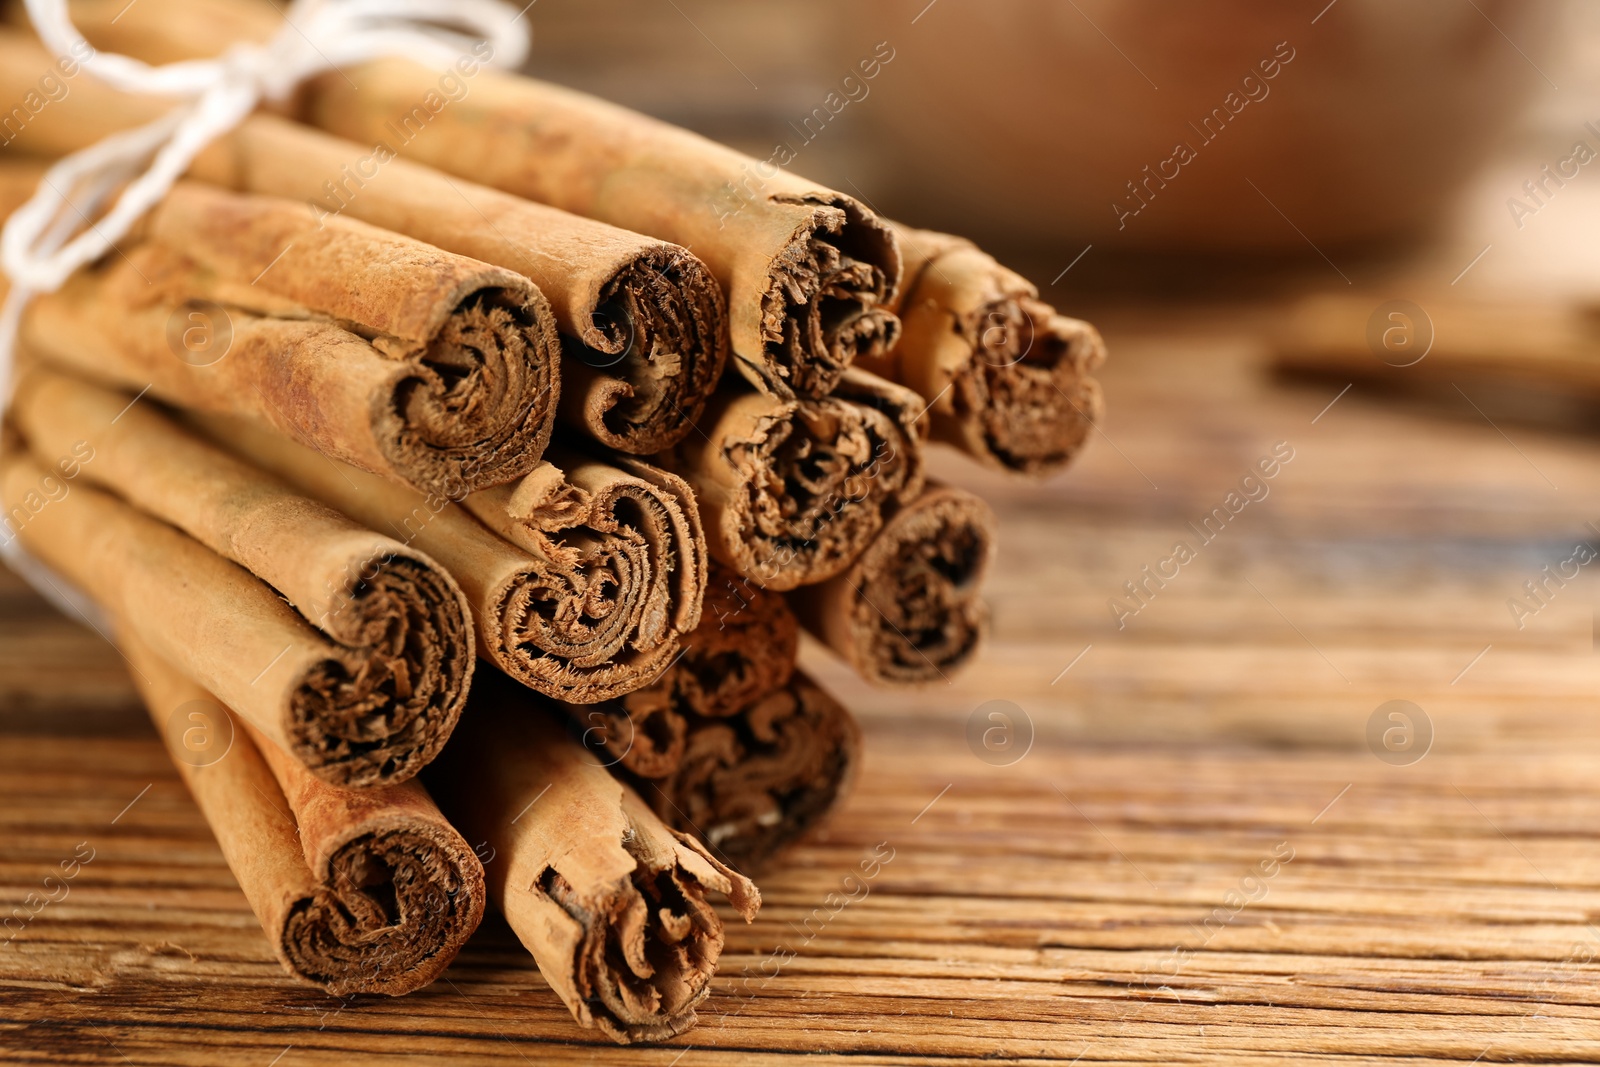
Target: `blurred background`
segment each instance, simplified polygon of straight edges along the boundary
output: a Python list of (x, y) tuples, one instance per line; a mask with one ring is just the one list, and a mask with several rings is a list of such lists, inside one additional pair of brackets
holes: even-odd
[[(1584, 139), (1600, 150), (1600, 136), (1583, 125), (1600, 117), (1600, 8), (1574, 0), (935, 0), (886, 0), (880, 3), (702, 0), (641, 4), (617, 0), (537, 0), (532, 73), (606, 96), (768, 158), (782, 145), (793, 151), (789, 168), (858, 195), (906, 222), (968, 234), (1029, 273), (1059, 304), (1084, 291), (1210, 291), (1221, 285), (1364, 284), (1444, 270), (1443, 285), (1487, 243), (1497, 246), (1470, 273), (1471, 284), (1544, 296), (1592, 288), (1600, 274), (1600, 246), (1567, 238), (1600, 206), (1593, 179), (1568, 181), (1557, 210), (1513, 219), (1506, 202)], [(1094, 247), (1065, 277), (1058, 274), (1089, 244)]]

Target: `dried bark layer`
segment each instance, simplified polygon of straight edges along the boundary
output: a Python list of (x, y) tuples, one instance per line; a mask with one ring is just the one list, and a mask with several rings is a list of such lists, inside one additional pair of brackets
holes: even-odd
[(705, 583), (706, 545), (689, 488), (677, 477), (626, 456), (603, 461), (560, 447), (521, 481), (467, 495), (460, 503), (418, 494), (356, 470), (337, 466), (278, 435), (233, 420), (195, 420), (207, 435), (289, 482), (292, 486), (374, 528), (394, 531), (401, 540), (435, 558), (462, 585), (475, 623), (481, 654), (523, 684), (553, 698), (583, 703), (613, 698), (650, 682), (676, 657), (683, 636), (698, 623)]
[(673, 831), (563, 730), (556, 713), (532, 705), (526, 691), (486, 671), (457, 741), (429, 773), (429, 782), (454, 823), (495, 850), (487, 869), (490, 895), (580, 1025), (599, 1029), (618, 1043), (667, 1040), (695, 1024), (695, 1007), (705, 999), (725, 939), (721, 922), (707, 896), (723, 893), (748, 922), (761, 903), (756, 886), (717, 860), (691, 837)]
[(674, 771), (638, 788), (662, 819), (677, 830), (702, 834), (710, 848), (742, 870), (755, 872), (817, 825), (847, 795), (859, 759), (860, 735), (853, 717), (841, 704), (802, 673), (795, 673), (783, 686), (761, 696), (734, 715), (719, 719), (690, 718), (687, 723), (683, 758)]
[[(890, 307), (902, 271), (896, 239), (884, 222), (855, 200), (680, 129), (603, 101), (531, 79), (485, 70), (475, 74), (472, 93), (429, 118), (427, 135), (407, 138), (394, 147), (403, 155), (504, 191), (691, 248), (709, 266), (727, 293), (733, 351), (740, 371), (758, 388), (785, 397), (826, 395), (854, 359), (881, 355), (893, 345), (900, 330)], [(302, 96), (301, 118), (359, 142), (394, 141), (438, 73), (402, 60), (368, 64), (351, 74), (356, 86), (336, 78), (318, 79)], [(773, 171), (755, 179), (751, 168)]]
[[(356, 993), (406, 994), (428, 984), (441, 974), (480, 922), (487, 899), (482, 865), (465, 840), (451, 827), (418, 782), (361, 791), (333, 787), (312, 777), (294, 760), (228, 713), (213, 697), (123, 629), (119, 637), (151, 717), (284, 967), (293, 975), (339, 996)], [(231, 738), (219, 755), (200, 758), (183, 744), (184, 730), (214, 730)]]
[(728, 385), (715, 397), (702, 424), (706, 434), (687, 439), (661, 460), (694, 487), (713, 558), (768, 588), (784, 590), (826, 579), (842, 570), (881, 528), (884, 510), (920, 491), (923, 475), (920, 450), (926, 426), (920, 415), (925, 405), (912, 391), (853, 368), (844, 375), (836, 394), (814, 400), (784, 401)]
[(650, 454), (675, 445), (690, 432), (721, 377), (728, 353), (725, 306), (720, 288), (700, 261), (676, 246), (658, 245), (627, 262), (610, 277), (587, 312), (588, 325), (579, 335), (581, 347), (568, 346), (570, 368), (564, 415), (602, 445), (631, 454)]
[[(861, 242), (862, 232), (880, 224), (847, 198), (836, 196), (828, 200), (798, 199), (788, 202), (811, 211), (805, 227), (774, 257), (769, 266), (769, 287), (762, 296), (761, 349), (759, 358), (741, 353), (740, 368), (752, 385), (778, 396), (822, 397), (836, 389), (845, 371), (858, 359), (871, 361), (890, 351), (902, 332), (898, 319), (884, 306), (892, 287), (882, 263), (889, 257), (873, 246), (882, 240)], [(850, 247), (847, 234), (867, 247)], [(773, 209), (785, 201), (774, 200), (768, 205)]]
[(1034, 475), (1048, 474), (1071, 461), (1103, 412), (1102, 392), (1091, 374), (1103, 361), (1106, 348), (1092, 325), (1060, 314), (1038, 298), (1037, 288), (962, 238), (898, 226), (907, 261), (907, 280), (898, 308), (904, 330), (896, 348), (886, 356), (863, 359), (866, 368), (916, 390), (930, 404), (931, 438), (954, 445), (989, 466)]
[(87, 374), (200, 410), (241, 415), (270, 425), (317, 450), (419, 490), (455, 494), (520, 476), (535, 465), (550, 435), (557, 404), (559, 347), (549, 304), (525, 278), (350, 219), (316, 217), (301, 204), (180, 183), (117, 254), (74, 276), (60, 291), (35, 298), (24, 317), (21, 335), (43, 356)]
[[(190, 168), (191, 177), (231, 189), (300, 201), (319, 219), (344, 215), (525, 276), (547, 297), (565, 348), (560, 420), (605, 446), (633, 454), (649, 454), (670, 446), (687, 434), (725, 368), (729, 347), (726, 306), (721, 287), (703, 262), (681, 247), (463, 180), (453, 180), (432, 168), (396, 158), (388, 144), (358, 144), (270, 115), (256, 114), (202, 153)], [(23, 142), (32, 151), (56, 153), (85, 148), (111, 132), (150, 122), (165, 112), (165, 102), (88, 81), (29, 126)], [(159, 62), (213, 55), (218, 46), (199, 48), (207, 32), (229, 33), (222, 25), (249, 7), (213, 11), (177, 30), (178, 19), (128, 20), (91, 3), (74, 10), (84, 30), (107, 48)], [(28, 72), (47, 68), (50, 59), (34, 41), (0, 31), (0, 95), (17, 99), (36, 89)], [(0, 166), (0, 202), (20, 202), (36, 187), (39, 169), (15, 162)]]
[(980, 596), (980, 586), (994, 551), (995, 517), (981, 498), (951, 487), (935, 486), (892, 517), (879, 536), (845, 572), (826, 583), (797, 591), (791, 598), (802, 625), (846, 660), (865, 679), (876, 684), (903, 685), (943, 681), (973, 657), (987, 629), (988, 611)]
[[(453, 181), (434, 169), (270, 116), (256, 115), (199, 159), (191, 172), (198, 177), (242, 190), (306, 201), (318, 215), (343, 214), (527, 276), (549, 300), (565, 344), (561, 421), (608, 447), (632, 454), (649, 454), (672, 445), (688, 433), (724, 369), (729, 348), (724, 295), (704, 263), (682, 248), (466, 181)], [(106, 103), (124, 110), (141, 105), (119, 94)]]
[(66, 479), (28, 455), (13, 452), (4, 458), (2, 495), (8, 519), (27, 550), (126, 623), (132, 633), (217, 695), (326, 782), (366, 787), (406, 780), (439, 751), (459, 716), (470, 667), (455, 653), (451, 670), (445, 668), (441, 646), (466, 634), (442, 632), (426, 601), (448, 602), (443, 589), (427, 590), (437, 579), (409, 560), (380, 588), (374, 611), (383, 617), (383, 641), (367, 647), (346, 647), (315, 628), (272, 588), (192, 538), (91, 486)]
[[(897, 240), (890, 227), (855, 199), (666, 123), (566, 88), (482, 68), (475, 58), (465, 55), (457, 68), (471, 90), (432, 110), (423, 101), (438, 99), (440, 72), (405, 60), (380, 60), (300, 87), (296, 116), (311, 125), (521, 197), (693, 249), (727, 293), (732, 348), (739, 370), (757, 387), (782, 397), (826, 395), (854, 359), (880, 357), (894, 345), (900, 327), (891, 309), (903, 270)], [(151, 5), (138, 20), (124, 18), (108, 4), (84, 4), (73, 14), (95, 45), (156, 62), (216, 55), (239, 39), (264, 40), (282, 24), (272, 7), (237, 4), (223, 9), (199, 0), (145, 0)], [(46, 128), (30, 144), (60, 144), (60, 128)]]
[(611, 763), (670, 827), (700, 835), (718, 854), (746, 871), (756, 869), (804, 834), (842, 799), (854, 775), (860, 736), (849, 712), (808, 678), (795, 674), (799, 625), (781, 595), (752, 585), (725, 569), (715, 567), (701, 625), (687, 638), (685, 652), (655, 684), (598, 707), (567, 706), (567, 711), (603, 762)]
[(463, 708), (474, 664), (474, 639), (466, 599), (449, 575), (429, 557), (362, 527), (193, 435), (157, 410), (156, 401), (139, 399), (35, 366), (19, 383), (11, 411), (11, 426), (25, 437), (35, 457), (72, 457), (73, 477), (115, 494), (145, 514), (177, 527), (203, 546), (243, 568), (287, 601), (304, 620), (344, 648), (338, 659), (313, 668), (291, 702), (287, 720), (261, 722), (261, 728), (327, 778), (351, 786), (408, 779), (439, 751)]

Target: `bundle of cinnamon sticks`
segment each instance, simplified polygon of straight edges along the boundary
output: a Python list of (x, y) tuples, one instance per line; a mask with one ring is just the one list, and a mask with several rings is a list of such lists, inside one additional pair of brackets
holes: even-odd
[[(876, 685), (943, 683), (976, 655), (988, 623), (979, 588), (995, 549), (995, 517), (978, 497), (926, 477), (924, 447), (940, 441), (990, 467), (1039, 476), (1068, 463), (1101, 413), (1098, 333), (1042, 303), (1035, 287), (968, 242), (887, 222), (854, 198), (780, 171), (731, 216), (717, 196), (751, 161), (700, 137), (572, 91), (487, 69), (470, 54), (451, 70), (463, 93), (439, 96), (441, 71), (383, 59), (305, 84), (290, 107), (252, 116), (210, 147), (118, 250), (27, 305), (20, 328), (20, 367), (0, 442), (1, 533), (95, 605), (284, 967), (334, 993), (406, 993), (438, 977), (491, 905), (501, 910), (575, 1020), (621, 1042), (665, 1040), (693, 1025), (724, 944), (718, 897), (748, 922), (761, 902), (750, 879), (842, 801), (860, 759), (861, 735), (850, 713), (797, 667), (803, 630)], [(135, 11), (97, 0), (73, 5), (74, 20), (96, 46), (158, 63), (211, 54), (277, 30), (276, 8), (222, 0), (147, 0)], [(54, 157), (161, 114), (165, 103), (126, 95), (85, 77), (0, 151), (0, 207), (14, 211)], [(22, 29), (0, 31), (0, 95), (19, 98), (51, 59)]]

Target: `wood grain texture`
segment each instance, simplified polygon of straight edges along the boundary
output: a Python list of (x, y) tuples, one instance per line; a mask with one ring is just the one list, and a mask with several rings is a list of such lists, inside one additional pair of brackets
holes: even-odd
[[(1458, 418), (1420, 413), (1354, 389), (1325, 411), (1338, 387), (1273, 385), (1252, 337), (1270, 323), (1271, 308), (1235, 307), (1150, 321), (1106, 314), (1108, 417), (1077, 469), (1043, 486), (1000, 480), (955, 457), (936, 460), (937, 476), (988, 496), (1001, 517), (1001, 549), (992, 573), (993, 643), (954, 684), (915, 692), (871, 691), (813, 646), (803, 664), (862, 718), (865, 762), (856, 792), (828, 828), (760, 882), (766, 906), (751, 927), (735, 921), (701, 1026), (666, 1047), (621, 1050), (577, 1029), (500, 919), (491, 917), (439, 983), (407, 998), (337, 1000), (284, 978), (209, 835), (123, 683), (116, 654), (6, 580), (0, 587), (0, 899), (9, 913), (86, 840), (96, 856), (0, 953), (0, 1059), (40, 1063), (368, 1064), (411, 1053), (408, 1063), (778, 1064), (809, 1053), (808, 1063), (1402, 1063), (1591, 1062), (1600, 1056), (1600, 762), (1594, 578), (1586, 568), (1518, 631), (1505, 603), (1600, 522), (1600, 447), (1588, 439), (1485, 421), (1463, 401)], [(1230, 492), (1259, 457), (1286, 439), (1295, 458), (1119, 632), (1106, 602)], [(1409, 767), (1379, 762), (1364, 737), (1373, 710), (1394, 698), (1420, 704), (1434, 728), (1431, 751)], [(1021, 761), (1001, 768), (976, 759), (964, 736), (970, 713), (995, 698), (1023, 708), (1037, 736)], [(868, 880), (862, 862), (893, 852)], [(1259, 864), (1291, 851), (1267, 878)]]

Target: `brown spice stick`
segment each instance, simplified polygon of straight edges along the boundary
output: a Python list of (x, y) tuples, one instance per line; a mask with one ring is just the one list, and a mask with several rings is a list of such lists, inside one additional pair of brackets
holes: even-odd
[[(724, 369), (729, 348), (723, 291), (704, 264), (683, 248), (529, 201), (395, 157), (387, 146), (357, 144), (269, 115), (257, 114), (201, 154), (189, 175), (231, 189), (304, 201), (315, 216), (345, 215), (526, 276), (549, 299), (558, 329), (569, 339), (563, 347), (561, 421), (613, 449), (643, 455), (668, 447), (688, 433)], [(89, 77), (76, 80), (71, 93), (24, 130), (21, 144), (58, 153), (89, 146), (108, 132), (151, 121), (163, 114), (168, 102), (122, 93)], [(19, 33), (0, 32), (0, 97), (22, 96), (49, 60), (42, 48)], [(17, 202), (32, 194), (39, 168), (28, 167), (32, 182)], [(157, 48), (158, 42), (140, 40), (140, 49)]]
[(549, 436), (558, 390), (558, 344), (548, 304), (524, 277), (347, 219), (317, 219), (300, 204), (180, 182), (117, 254), (69, 279), (61, 290), (34, 298), (23, 320), (22, 337), (44, 357), (94, 376), (190, 407), (249, 416), (330, 455), (424, 491), (459, 492), (520, 476), (535, 465)]
[[(241, 566), (278, 592), (307, 620), (335, 641), (365, 653), (372, 684), (384, 679), (398, 694), (383, 723), (369, 723), (355, 735), (384, 736), (388, 748), (410, 733), (430, 738), (409, 757), (426, 763), (447, 737), (426, 720), (436, 715), (453, 723), (464, 705), (474, 663), (474, 638), (466, 598), (446, 571), (426, 555), (361, 526), (182, 429), (147, 399), (141, 400), (35, 366), (19, 382), (10, 414), (11, 424), (25, 436), (35, 456), (69, 456), (87, 447), (94, 459), (76, 466), (84, 480), (119, 496), (147, 514), (174, 525), (216, 553)], [(346, 759), (370, 763), (352, 752)]]
[(1289, 373), (1353, 379), (1401, 391), (1433, 391), (1459, 403), (1463, 387), (1497, 392), (1496, 401), (1511, 398), (1600, 400), (1600, 324), (1577, 303), (1498, 303), (1423, 291), (1407, 306), (1383, 294), (1322, 294), (1297, 301), (1283, 317), (1274, 339), (1276, 368)]
[(823, 580), (841, 571), (881, 528), (884, 509), (919, 492), (923, 481), (921, 446), (926, 432), (925, 405), (914, 392), (852, 367), (844, 373), (834, 394), (820, 399), (784, 401), (728, 384), (714, 398), (701, 422), (702, 434), (693, 435), (660, 458), (663, 464), (685, 478), (695, 491), (713, 558), (771, 589), (786, 589)]
[(690, 493), (680, 480), (629, 458), (603, 463), (560, 448), (521, 482), (468, 495), (458, 504), (442, 497), (424, 496), (331, 461), (266, 430), (233, 420), (193, 419), (204, 434), (282, 478), (298, 490), (435, 557), (463, 588), (473, 615), (481, 654), (522, 683), (553, 698), (585, 703), (615, 697), (652, 681), (676, 656), (683, 636), (697, 624), (704, 585), (705, 547)]
[(796, 591), (790, 598), (802, 625), (836, 652), (867, 681), (888, 686), (942, 681), (973, 657), (987, 629), (988, 611), (980, 596), (980, 586), (994, 551), (996, 519), (986, 503), (970, 493), (936, 484), (893, 516), (872, 544), (842, 574), (822, 584)]
[(235, 187), (309, 202), (318, 214), (340, 213), (527, 276), (551, 302), (559, 329), (572, 338), (562, 368), (562, 420), (608, 447), (643, 455), (667, 448), (688, 433), (721, 375), (729, 352), (723, 293), (703, 263), (684, 249), (463, 180), (453, 181), (432, 168), (393, 158), (387, 148), (366, 148), (270, 116), (257, 116), (196, 163), (196, 175)]
[[(520, 196), (688, 247), (711, 268), (727, 292), (733, 352), (740, 371), (755, 385), (782, 397), (826, 395), (855, 358), (886, 352), (899, 332), (888, 306), (900, 282), (900, 255), (893, 232), (859, 201), (681, 129), (575, 91), (473, 65), (469, 75), (386, 59), (314, 81), (300, 93), (299, 115), (312, 124), (364, 144), (386, 143), (409, 158)], [(79, 26), (98, 45), (152, 59), (217, 54), (238, 38), (265, 40), (282, 22), (268, 5), (237, 4), (228, 12), (200, 0), (147, 0), (126, 18), (111, 4), (86, 4), (73, 10)], [(470, 89), (447, 100), (440, 93), (440, 77), (447, 73)], [(185, 25), (179, 41), (155, 42), (173, 22)]]
[[(900, 280), (899, 254), (891, 231), (858, 201), (683, 130), (586, 95), (526, 78), (483, 70), (468, 96), (429, 118), (429, 133), (395, 146), (411, 158), (536, 201), (684, 245), (707, 263), (727, 291), (732, 343), (740, 371), (755, 385), (781, 396), (826, 394), (854, 359), (888, 350), (899, 328), (886, 306)], [(439, 73), (405, 61), (380, 61), (352, 72), (359, 92), (335, 79), (319, 79), (305, 96), (303, 116), (316, 125), (355, 140), (382, 140), (409, 118)]]
[(131, 633), (211, 691), (275, 743), (304, 763), (312, 773), (334, 784), (367, 787), (404, 781), (436, 754), (455, 725), (470, 668), (455, 649), (448, 670), (433, 658), (437, 651), (343, 646), (317, 630), (266, 583), (188, 536), (88, 484), (79, 475), (96, 457), (80, 450), (56, 460), (39, 459), (10, 447), (0, 463), (0, 493), (10, 527), (29, 551), (125, 623)]
[(672, 831), (564, 731), (556, 715), (527, 707), (527, 692), (486, 670), (475, 689), (463, 730), (427, 778), (447, 813), (473, 840), (486, 839), (494, 853), (486, 868), (490, 895), (580, 1025), (598, 1028), (619, 1043), (666, 1040), (695, 1023), (695, 1008), (706, 996), (724, 941), (722, 922), (706, 897), (712, 892), (724, 894), (748, 922), (761, 904), (756, 886), (717, 860), (689, 836)]
[[(118, 640), (135, 671), (136, 681), (151, 718), (286, 971), (339, 996), (357, 993), (406, 994), (430, 983), (442, 973), (481, 920), (486, 901), (483, 867), (469, 845), (448, 823), (418, 781), (370, 790), (341, 789), (312, 777), (295, 761), (229, 713), (209, 694), (123, 629)], [(184, 740), (195, 730), (206, 746), (199, 753)]]
[(848, 792), (858, 760), (860, 733), (847, 710), (808, 678), (795, 672), (799, 627), (781, 595), (753, 586), (720, 567), (714, 571), (701, 624), (687, 640), (684, 655), (653, 685), (598, 707), (565, 706), (567, 712), (585, 731), (585, 743), (597, 748), (670, 827), (700, 835), (719, 854), (746, 871), (759, 869), (818, 823)]
[(1103, 362), (1106, 347), (1092, 325), (1060, 314), (1042, 300), (1032, 283), (1006, 268), (964, 238), (896, 225), (907, 267), (897, 311), (904, 323), (901, 338), (889, 353), (864, 357), (861, 366), (916, 390), (930, 406), (932, 438), (952, 445), (990, 466), (1038, 476), (1058, 470), (1075, 456), (1103, 410), (1102, 390), (1090, 375)]

